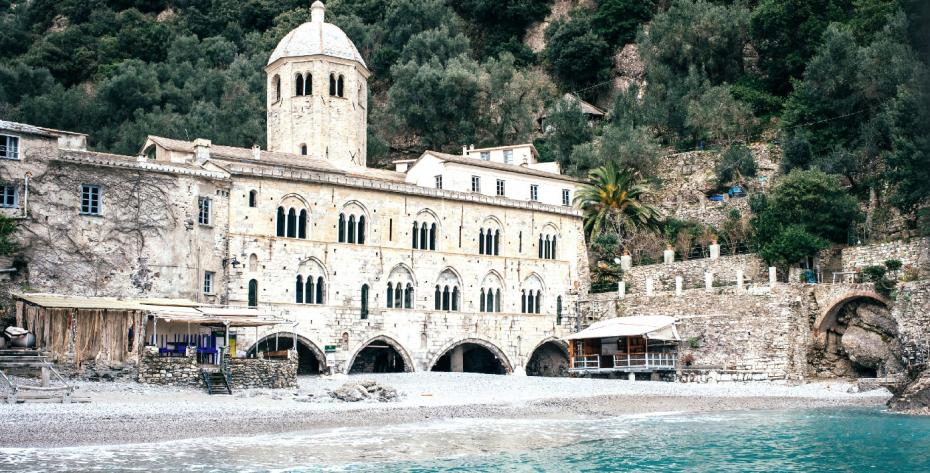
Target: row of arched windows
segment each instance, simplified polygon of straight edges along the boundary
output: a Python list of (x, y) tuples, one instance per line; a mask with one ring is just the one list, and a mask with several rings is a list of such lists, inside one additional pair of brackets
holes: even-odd
[(480, 294), (480, 304), (479, 302), (480, 312), (501, 312), (501, 293), (500, 289), (492, 289), (490, 288), (486, 289), (482, 288)]
[[(302, 73), (295, 74), (295, 96), (307, 96), (312, 95), (312, 75), (307, 73), (305, 77)], [(330, 74), (329, 79), (329, 96), (344, 97), (344, 86), (345, 80), (343, 75)], [(282, 98), (281, 83), (281, 79), (279, 75), (275, 75), (272, 80), (273, 82), (272, 86), (274, 91), (274, 102), (278, 102)]]
[(412, 284), (408, 283), (404, 287), (404, 284), (399, 282), (395, 284), (389, 282), (387, 285), (387, 289), (386, 308), (402, 308), (409, 309), (413, 308), (413, 302), (414, 296)]
[(434, 295), (434, 310), (453, 311), (459, 311), (459, 294), (460, 294), (458, 286), (452, 286), (446, 285), (444, 286), (436, 285)]
[(295, 77), (295, 96), (308, 96), (312, 95), (312, 74), (307, 73), (306, 77), (300, 73), (297, 73)]
[(426, 222), (420, 223), (414, 221), (412, 232), (412, 249), (432, 250), (436, 250), (437, 231), (437, 227), (435, 223), (430, 224)]
[(315, 278), (312, 276), (307, 276), (306, 280), (299, 274), (296, 279), (295, 296), (295, 302), (298, 304), (323, 304), (325, 289), (325, 283), (322, 276)]
[(556, 235), (546, 235), (540, 234), (539, 238), (538, 253), (538, 257), (542, 259), (556, 259)]
[(342, 212), (339, 216), (338, 229), (338, 242), (345, 243), (364, 244), (366, 233), (366, 220), (364, 214), (357, 217), (351, 214), (347, 217)]
[(306, 209), (301, 209), (298, 213), (295, 208), (290, 208), (285, 211), (284, 207), (280, 206), (277, 210), (276, 225), (276, 236), (281, 237), (307, 239), (307, 231), (308, 215)]
[(521, 296), (521, 313), (540, 313), (542, 300), (541, 299), (541, 290), (528, 290), (530, 291), (523, 290)]
[(329, 95), (332, 96), (344, 97), (344, 76), (340, 74), (338, 77), (334, 74), (330, 74), (329, 81)]
[(479, 232), (479, 254), (484, 255), (499, 255), (500, 235), (500, 230), (493, 230), (489, 228), (487, 229), (481, 229)]

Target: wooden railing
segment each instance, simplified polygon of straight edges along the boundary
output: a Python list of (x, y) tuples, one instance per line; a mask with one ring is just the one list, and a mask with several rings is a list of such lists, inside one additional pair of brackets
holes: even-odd
[(676, 357), (674, 353), (664, 353), (661, 352), (657, 353), (625, 354), (614, 354), (614, 365), (616, 368), (637, 367), (662, 368), (675, 368), (676, 361)]

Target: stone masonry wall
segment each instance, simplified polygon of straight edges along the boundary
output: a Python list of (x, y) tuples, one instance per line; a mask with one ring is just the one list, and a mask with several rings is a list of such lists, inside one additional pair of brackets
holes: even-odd
[(183, 357), (160, 357), (156, 347), (146, 347), (138, 369), (138, 382), (145, 384), (194, 387), (203, 387), (204, 385), (196, 359), (196, 354), (189, 349), (187, 355)]
[(754, 282), (766, 285), (768, 276), (766, 266), (756, 254), (742, 254), (740, 255), (722, 256), (714, 259), (708, 258), (696, 259), (640, 266), (635, 266), (624, 272), (623, 279), (626, 283), (628, 293), (645, 293), (645, 279), (653, 279), (654, 291), (673, 291), (675, 287), (675, 277), (682, 276), (684, 288), (704, 288), (704, 272), (710, 272), (714, 274), (715, 285), (736, 285), (736, 271), (743, 270), (746, 284)]
[(297, 370), (298, 360), (296, 351), (289, 351), (287, 360), (276, 360), (256, 358), (234, 358), (230, 360), (231, 384), (233, 389), (259, 388), (288, 388), (297, 386)]
[(842, 265), (844, 271), (852, 271), (859, 270), (867, 266), (883, 264), (887, 260), (895, 259), (901, 261), (903, 267), (911, 266), (917, 268), (920, 275), (926, 278), (930, 273), (930, 238), (915, 238), (910, 240), (898, 240), (886, 243), (873, 245), (854, 246), (843, 249), (842, 254)]
[(923, 280), (899, 285), (895, 304), (892, 310), (892, 316), (898, 324), (899, 337), (903, 345), (906, 359), (904, 364), (913, 364), (926, 363), (930, 358), (930, 281)]

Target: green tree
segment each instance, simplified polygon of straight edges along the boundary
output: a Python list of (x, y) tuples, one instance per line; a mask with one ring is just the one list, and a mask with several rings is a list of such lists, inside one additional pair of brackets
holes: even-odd
[(592, 31), (591, 18), (586, 12), (575, 9), (568, 20), (562, 19), (554, 21), (546, 30), (546, 48), (543, 53), (548, 68), (558, 82), (567, 88), (580, 89), (605, 80), (609, 77), (609, 73), (613, 64), (611, 47), (605, 40)]
[(775, 237), (760, 248), (760, 257), (769, 264), (779, 264), (783, 266), (792, 265), (816, 254), (830, 246), (828, 241), (809, 232), (802, 225), (789, 225), (780, 231)]
[(17, 250), (17, 244), (15, 238), (15, 234), (17, 230), (16, 221), (5, 215), (0, 214), (0, 256), (10, 256)]
[(754, 117), (748, 105), (734, 98), (730, 91), (730, 86), (715, 86), (707, 89), (688, 103), (686, 125), (695, 138), (720, 143), (731, 143), (738, 140), (744, 140), (748, 137), (754, 122)]
[(583, 185), (577, 190), (574, 201), (583, 210), (584, 230), (590, 241), (605, 232), (622, 235), (641, 229), (658, 230), (662, 222), (657, 210), (643, 201), (650, 190), (637, 173), (629, 169), (621, 170), (614, 163), (610, 162), (591, 171), (589, 175), (590, 183)]
[(592, 15), (592, 24), (595, 33), (607, 40), (610, 45), (621, 46), (633, 41), (640, 26), (650, 20), (656, 7), (652, 0), (598, 0), (596, 8)]
[(757, 165), (749, 149), (744, 144), (735, 144), (728, 147), (723, 153), (719, 161), (715, 167), (715, 171), (718, 185), (723, 186), (735, 183), (742, 182), (746, 178), (756, 177), (757, 171)]
[(593, 136), (591, 128), (578, 100), (571, 97), (564, 97), (557, 101), (547, 110), (544, 122), (544, 130), (547, 134), (546, 145), (555, 158), (560, 164), (562, 168), (570, 172), (578, 167), (573, 158), (573, 149), (577, 146), (590, 141)]

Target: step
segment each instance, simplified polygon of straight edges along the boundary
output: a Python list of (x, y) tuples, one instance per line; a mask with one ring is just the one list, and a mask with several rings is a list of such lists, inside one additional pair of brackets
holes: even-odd
[(0, 356), (0, 363), (9, 362), (24, 362), (22, 361), (31, 362), (47, 362), (46, 358), (41, 356), (10, 355), (5, 356)]
[(71, 391), (73, 388), (67, 385), (49, 386), (16, 385), (18, 392), (34, 391), (37, 392), (52, 392)]
[(39, 368), (49, 366), (46, 361), (7, 361), (0, 359), (0, 368), (20, 368), (24, 367)]
[(38, 350), (28, 349), (12, 349), (9, 348), (5, 349), (0, 349), (0, 357), (5, 356), (15, 356), (19, 355), (24, 356), (42, 356), (42, 352)]

